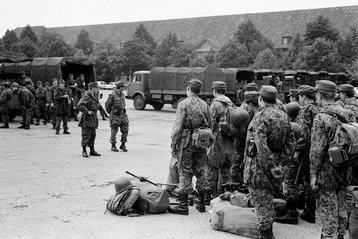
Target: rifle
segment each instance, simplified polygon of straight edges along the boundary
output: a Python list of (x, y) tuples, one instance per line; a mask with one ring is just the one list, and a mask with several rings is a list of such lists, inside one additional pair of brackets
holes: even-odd
[(300, 176), (302, 170), (303, 160), (301, 160), (299, 167), (297, 171), (297, 172), (294, 184), (297, 185), (299, 180), (299, 176)]

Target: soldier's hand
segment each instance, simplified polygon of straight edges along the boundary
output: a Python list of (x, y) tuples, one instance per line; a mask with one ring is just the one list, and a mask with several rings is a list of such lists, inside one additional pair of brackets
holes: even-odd
[(313, 191), (314, 189), (314, 191), (318, 189), (317, 180), (317, 175), (315, 174), (311, 174), (310, 177), (310, 184)]
[(88, 115), (93, 115), (94, 112), (92, 111), (88, 111)]
[(284, 174), (283, 173), (282, 166), (277, 166), (279, 167), (274, 167), (270, 169), (271, 173), (274, 178), (278, 178), (283, 177)]

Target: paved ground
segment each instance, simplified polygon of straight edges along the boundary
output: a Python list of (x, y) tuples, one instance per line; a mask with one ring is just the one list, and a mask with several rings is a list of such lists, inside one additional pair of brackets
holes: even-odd
[[(157, 215), (146, 215), (138, 218), (120, 217), (108, 213), (104, 215), (106, 201), (114, 192), (114, 186), (110, 183), (120, 176), (125, 176), (125, 170), (148, 177), (154, 182), (165, 182), (167, 175), (170, 156), (170, 134), (176, 112), (168, 105), (161, 111), (154, 111), (150, 105), (143, 111), (137, 111), (133, 108), (132, 101), (128, 101), (128, 113), (130, 121), (128, 152), (110, 152), (108, 121), (101, 121), (97, 133), (96, 148), (103, 156), (85, 158), (81, 157), (80, 136), (80, 129), (74, 121), (69, 123), (71, 135), (56, 135), (49, 125), (45, 126), (31, 126), (31, 130), (27, 131), (17, 129), (19, 122), (18, 118), (10, 124), (11, 129), (1, 130), (0, 135), (0, 238), (161, 238), (243, 238), (236, 235), (212, 230), (209, 223), (210, 213), (200, 214), (191, 206), (189, 216), (182, 216), (169, 214)], [(274, 232), (277, 239), (302, 239), (319, 238), (319, 226), (306, 223), (300, 221), (298, 226), (274, 224)], [(103, 105), (109, 91), (104, 91)]]

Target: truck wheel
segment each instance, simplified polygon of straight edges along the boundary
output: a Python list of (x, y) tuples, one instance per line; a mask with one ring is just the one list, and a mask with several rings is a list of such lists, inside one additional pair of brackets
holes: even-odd
[(177, 109), (178, 104), (183, 100), (186, 98), (184, 97), (180, 98), (179, 98), (177, 102), (173, 103), (172, 104), (172, 108)]
[(153, 103), (152, 105), (154, 109), (159, 111), (160, 110), (164, 107), (164, 104), (162, 103), (156, 102), (158, 103)]
[(137, 97), (136, 95), (133, 101), (133, 104), (136, 110), (144, 110), (146, 106), (146, 104), (142, 96), (141, 95), (137, 95)]

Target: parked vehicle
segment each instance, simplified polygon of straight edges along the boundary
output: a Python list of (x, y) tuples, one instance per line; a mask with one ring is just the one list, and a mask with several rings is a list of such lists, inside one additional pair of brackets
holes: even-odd
[(107, 83), (104, 81), (97, 81), (97, 82), (99, 89), (106, 89), (107, 87)]
[(116, 85), (117, 82), (110, 82), (106, 85), (106, 89), (108, 90), (112, 90), (115, 89)]

